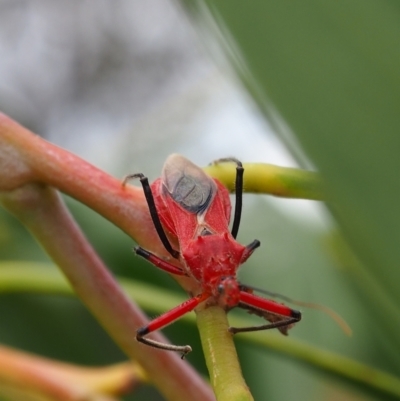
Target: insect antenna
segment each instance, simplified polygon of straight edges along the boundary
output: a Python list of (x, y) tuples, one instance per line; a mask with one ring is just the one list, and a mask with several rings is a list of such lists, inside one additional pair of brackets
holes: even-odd
[(122, 185), (125, 186), (128, 181), (132, 179), (139, 178), (140, 182), (141, 182), (144, 193), (152, 220), (158, 235), (165, 248), (174, 258), (179, 259), (179, 252), (173, 248), (168, 239), (162, 226), (156, 207), (150, 185), (148, 181), (148, 178), (141, 173), (137, 173), (126, 176), (123, 181)]
[(240, 285), (240, 289), (250, 293), (254, 291), (259, 292), (273, 298), (280, 299), (285, 302), (287, 302), (295, 305), (302, 306), (313, 309), (319, 310), (325, 313), (333, 319), (346, 335), (351, 336), (352, 334), (352, 330), (345, 320), (336, 312), (330, 308), (323, 305), (312, 303), (294, 300), (284, 295), (255, 287), (246, 285)]
[(226, 158), (222, 158), (215, 161), (212, 163), (217, 164), (223, 162), (231, 162), (236, 163), (236, 168), (235, 191), (235, 205), (234, 218), (231, 233), (232, 237), (236, 239), (239, 229), (242, 211), (243, 182), (244, 169), (241, 162), (237, 159), (233, 157)]

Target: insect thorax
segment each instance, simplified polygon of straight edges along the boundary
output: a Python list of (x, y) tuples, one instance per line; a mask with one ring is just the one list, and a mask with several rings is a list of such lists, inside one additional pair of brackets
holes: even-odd
[(198, 236), (188, 243), (186, 249), (182, 250), (182, 255), (186, 263), (189, 274), (202, 284), (204, 290), (210, 292), (214, 293), (214, 289), (220, 284), (222, 278), (231, 277), (236, 277), (236, 272), (241, 262), (245, 247), (237, 242), (227, 233), (215, 234), (203, 236)]

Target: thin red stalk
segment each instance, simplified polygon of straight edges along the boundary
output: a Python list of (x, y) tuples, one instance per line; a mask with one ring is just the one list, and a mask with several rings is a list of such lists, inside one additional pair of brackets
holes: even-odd
[[(40, 182), (54, 187), (74, 198), (100, 214), (120, 228), (139, 243), (144, 248), (149, 249), (168, 260), (173, 264), (180, 264), (177, 260), (170, 257), (161, 242), (154, 228), (143, 193), (142, 188), (129, 185), (122, 187), (122, 181), (111, 176), (77, 156), (57, 146), (46, 141), (34, 134), (5, 115), (0, 113), (0, 191), (13, 189), (30, 182)], [(193, 289), (191, 281), (183, 277), (176, 277), (177, 281), (189, 292)]]
[[(146, 317), (124, 295), (112, 276), (93, 250), (69, 214), (56, 192), (43, 184), (54, 186), (86, 204), (103, 215), (140, 241), (144, 246), (151, 245), (152, 250), (159, 242), (155, 234), (144, 203), (141, 191), (130, 188), (123, 189), (120, 181), (112, 178), (74, 155), (44, 141), (8, 118), (0, 115), (0, 188), (3, 192), (2, 196), (3, 204), (25, 224), (67, 276), (77, 294), (119, 345), (132, 358), (137, 360), (160, 391), (168, 400), (214, 400), (211, 390), (188, 364), (182, 361), (174, 353), (162, 352), (138, 344), (135, 338), (136, 329), (146, 323)], [(160, 333), (154, 336), (159, 341), (166, 342)]]
[(62, 401), (76, 401), (91, 397), (97, 399), (103, 397), (95, 397), (96, 394), (109, 394), (120, 395), (125, 393), (141, 382), (141, 374), (138, 367), (131, 363), (127, 363), (97, 368), (90, 368), (58, 362), (2, 346), (0, 346), (0, 384), (6, 383), (13, 387), (22, 387), (28, 393), (39, 393), (51, 399)]
[[(40, 182), (53, 186), (78, 200), (99, 213), (129, 234), (132, 238), (139, 238), (143, 245), (151, 244), (153, 248), (158, 239), (153, 229), (147, 210), (142, 189), (130, 186), (122, 187), (122, 181), (112, 177), (73, 154), (50, 143), (37, 136), (4, 115), (0, 114), (0, 148), (3, 154), (0, 158), (1, 176), (0, 189), (14, 189), (25, 183)], [(1, 159), (7, 149), (7, 164)]]

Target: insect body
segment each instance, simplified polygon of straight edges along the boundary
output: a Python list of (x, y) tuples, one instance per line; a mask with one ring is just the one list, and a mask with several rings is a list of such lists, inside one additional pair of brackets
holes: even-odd
[[(210, 177), (201, 169), (182, 156), (173, 153), (165, 162), (161, 177), (150, 186), (146, 177), (141, 174), (135, 174), (125, 178), (124, 185), (130, 178), (140, 178), (153, 222), (158, 234), (166, 249), (172, 257), (180, 260), (183, 267), (179, 268), (140, 247), (136, 248), (135, 252), (163, 270), (172, 274), (191, 277), (198, 285), (198, 294), (152, 321), (137, 331), (137, 340), (153, 347), (182, 352), (182, 358), (191, 350), (191, 346), (179, 346), (161, 343), (144, 336), (171, 323), (195, 308), (201, 303), (207, 301), (207, 305), (219, 305), (227, 311), (235, 307), (240, 307), (268, 320), (269, 323), (256, 327), (230, 328), (231, 333), (278, 328), (284, 334), (295, 323), (301, 319), (300, 312), (268, 299), (255, 295), (251, 288), (240, 284), (236, 276), (239, 266), (244, 263), (260, 244), (257, 239), (245, 247), (235, 240), (239, 228), (241, 213), (243, 178), (244, 169), (239, 161), (233, 158), (221, 159), (217, 162), (236, 162), (236, 200), (233, 227), (230, 233), (228, 227), (230, 218), (231, 206), (228, 190), (217, 180)], [(180, 251), (174, 249), (170, 243), (164, 229), (177, 239)]]

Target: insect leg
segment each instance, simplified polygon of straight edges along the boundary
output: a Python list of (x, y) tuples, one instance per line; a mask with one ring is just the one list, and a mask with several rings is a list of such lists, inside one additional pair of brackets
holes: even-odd
[(150, 262), (157, 267), (169, 273), (182, 276), (187, 274), (183, 271), (183, 270), (179, 268), (164, 260), (140, 247), (135, 247), (134, 250), (137, 255), (141, 256)]
[(122, 185), (125, 186), (128, 181), (132, 179), (139, 178), (143, 188), (144, 193), (149, 209), (150, 214), (154, 225), (158, 235), (165, 248), (174, 258), (179, 259), (179, 253), (177, 250), (173, 249), (166, 235), (161, 223), (156, 206), (155, 205), (154, 198), (147, 177), (140, 173), (136, 173), (138, 174), (127, 175), (123, 181)]
[(223, 162), (232, 162), (236, 163), (236, 169), (235, 192), (235, 204), (234, 219), (231, 232), (232, 236), (236, 239), (238, 232), (240, 224), (242, 209), (243, 182), (244, 169), (241, 162), (238, 159), (231, 157), (227, 158), (222, 158), (213, 162), (216, 164)]
[(140, 342), (153, 347), (165, 350), (180, 352), (182, 353), (181, 358), (184, 359), (187, 354), (193, 350), (189, 345), (182, 346), (163, 343), (158, 341), (146, 338), (144, 336), (168, 325), (192, 310), (203, 301), (209, 297), (209, 295), (201, 294), (184, 302), (176, 307), (153, 320), (146, 326), (139, 328), (137, 331), (136, 339)]
[(243, 263), (251, 256), (255, 249), (259, 247), (260, 246), (260, 242), (259, 240), (255, 240), (245, 247), (245, 250), (242, 256), (241, 263), (240, 261), (241, 265)]
[[(258, 326), (243, 327), (241, 328), (232, 327), (228, 330), (234, 334), (241, 332), (247, 332), (265, 330), (276, 328), (284, 328), (300, 321), (301, 319), (301, 313), (286, 306), (264, 298), (255, 295), (244, 290), (240, 292), (240, 302), (238, 306), (248, 310), (253, 313), (261, 317), (264, 317), (270, 321), (270, 323)], [(284, 330), (280, 330), (283, 334), (287, 334)]]
[(299, 306), (303, 306), (314, 309), (319, 310), (327, 314), (330, 318), (334, 320), (338, 326), (342, 329), (345, 334), (351, 335), (352, 331), (350, 327), (344, 319), (340, 315), (330, 308), (323, 305), (300, 301), (294, 300), (284, 295), (255, 287), (241, 284), (240, 289), (247, 292), (252, 293), (255, 291), (262, 293), (270, 297), (277, 298), (290, 303), (295, 304)]

